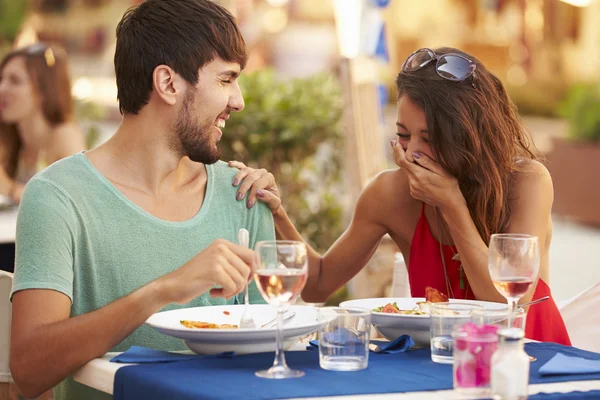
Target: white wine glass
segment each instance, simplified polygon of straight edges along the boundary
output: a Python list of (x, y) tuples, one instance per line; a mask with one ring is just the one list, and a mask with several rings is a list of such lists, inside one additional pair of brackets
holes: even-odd
[(255, 281), (264, 300), (277, 308), (277, 322), (275, 358), (272, 368), (254, 373), (259, 377), (273, 379), (295, 378), (304, 376), (304, 372), (290, 369), (287, 365), (283, 349), (283, 314), (287, 305), (291, 303), (301, 292), (307, 282), (308, 262), (307, 248), (305, 242), (295, 241), (275, 241), (259, 241), (255, 247), (255, 262), (256, 266)]
[(540, 254), (538, 237), (525, 234), (492, 234), (490, 241), (488, 255), (488, 266), (491, 279), (496, 289), (507, 299), (509, 311), (508, 320), (508, 327), (512, 326), (513, 314), (517, 308), (518, 301), (529, 291), (539, 272), (540, 264)]

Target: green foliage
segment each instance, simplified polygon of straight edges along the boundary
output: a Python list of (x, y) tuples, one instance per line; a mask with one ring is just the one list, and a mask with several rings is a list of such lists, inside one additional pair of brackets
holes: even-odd
[(343, 136), (340, 122), (343, 103), (338, 83), (332, 76), (323, 74), (308, 78), (285, 81), (278, 80), (272, 71), (264, 70), (240, 77), (240, 85), (245, 99), (246, 107), (243, 112), (232, 114), (221, 142), (222, 160), (239, 160), (253, 167), (265, 168), (275, 175), (286, 211), (303, 237), (319, 251), (326, 250), (341, 233), (343, 210), (335, 190), (341, 190), (341, 158), (343, 146)]
[(0, 0), (0, 44), (3, 39), (8, 42), (12, 42), (15, 38), (21, 27), (26, 13), (27, 3), (25, 0)]
[(565, 99), (561, 103), (558, 111), (561, 116), (568, 119), (570, 126), (570, 139), (577, 141), (588, 142), (600, 142), (600, 84), (596, 83), (587, 83), (585, 84), (576, 84), (570, 88)]
[(325, 304), (327, 306), (337, 306), (341, 303), (345, 301), (350, 300), (350, 294), (347, 286), (345, 285), (344, 285), (330, 296), (327, 300)]
[(75, 100), (75, 110), (76, 120), (85, 124), (87, 128), (84, 133), (86, 149), (91, 149), (95, 147), (100, 137), (100, 130), (98, 126), (98, 123), (106, 119), (107, 113), (106, 108), (94, 102), (88, 101)]
[(531, 115), (547, 117), (557, 117), (557, 108), (561, 99), (565, 93), (565, 87), (563, 82), (559, 80), (555, 82), (541, 82), (530, 80), (525, 85), (519, 86), (512, 86), (506, 83), (505, 87), (510, 97), (516, 104), (521, 115)]

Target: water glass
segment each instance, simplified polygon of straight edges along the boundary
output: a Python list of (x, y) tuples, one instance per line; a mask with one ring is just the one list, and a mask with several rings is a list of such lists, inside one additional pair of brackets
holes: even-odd
[(319, 360), (321, 368), (328, 370), (341, 371), (357, 371), (367, 368), (369, 355), (369, 343), (371, 323), (371, 311), (367, 309), (355, 308), (326, 307), (319, 309), (318, 319), (325, 324), (318, 330), (319, 352)]
[(478, 309), (484, 309), (481, 305), (463, 302), (454, 302), (450, 303), (434, 303), (430, 304), (431, 324), (430, 330), (431, 336), (431, 357), (434, 362), (445, 364), (453, 364), (453, 347), (454, 341), (452, 334), (454, 327), (464, 324), (471, 321), (471, 312)]
[(495, 325), (467, 323), (455, 327), (452, 334), (454, 340), (453, 361), (453, 386), (456, 391), (471, 398), (477, 398), (488, 397), (491, 393), (491, 381), (492, 357), (498, 346), (498, 334), (499, 327)]
[[(471, 322), (477, 325), (494, 325), (501, 329), (504, 328), (517, 328), (525, 332), (527, 314), (525, 310), (519, 307), (514, 313), (510, 314), (509, 309), (504, 309), (494, 310), (488, 309), (474, 310), (471, 315)], [(510, 326), (508, 325), (510, 320)]]

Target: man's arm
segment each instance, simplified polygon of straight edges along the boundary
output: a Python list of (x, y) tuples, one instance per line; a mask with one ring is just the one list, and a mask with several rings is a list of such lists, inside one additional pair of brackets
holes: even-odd
[(126, 296), (90, 313), (70, 318), (70, 299), (64, 294), (53, 290), (29, 289), (16, 292), (13, 296), (11, 355), (11, 371), (14, 379), (27, 398), (34, 398), (57, 384), (87, 362), (107, 352), (145, 322), (148, 317), (170, 303), (185, 304), (218, 284), (223, 288), (211, 290), (211, 295), (229, 298), (242, 291), (251, 273), (252, 251), (223, 240), (218, 240), (178, 269), (156, 280)]
[(130, 334), (150, 316), (165, 304), (165, 299), (160, 298), (162, 290), (158, 287), (160, 283), (155, 281), (131, 294), (116, 301), (96, 311), (70, 319), (70, 299), (62, 293), (53, 290), (35, 289), (20, 291), (13, 295), (13, 311), (11, 353), (11, 370), (14, 380), (27, 398), (34, 398), (58, 383), (88, 361), (104, 354)]

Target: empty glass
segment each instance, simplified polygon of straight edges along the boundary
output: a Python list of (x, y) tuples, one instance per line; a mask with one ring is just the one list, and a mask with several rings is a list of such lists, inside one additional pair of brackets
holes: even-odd
[(371, 324), (371, 311), (367, 309), (355, 308), (326, 307), (319, 309), (319, 320), (326, 323), (318, 330), (319, 349), (319, 360), (321, 368), (328, 370), (341, 371), (355, 371), (367, 368), (369, 355), (369, 339)]
[(453, 302), (451, 303), (434, 303), (430, 304), (431, 324), (430, 330), (431, 336), (431, 357), (434, 362), (446, 364), (453, 364), (453, 349), (454, 341), (452, 334), (454, 327), (471, 321), (471, 311), (484, 308), (481, 305), (463, 302)]

